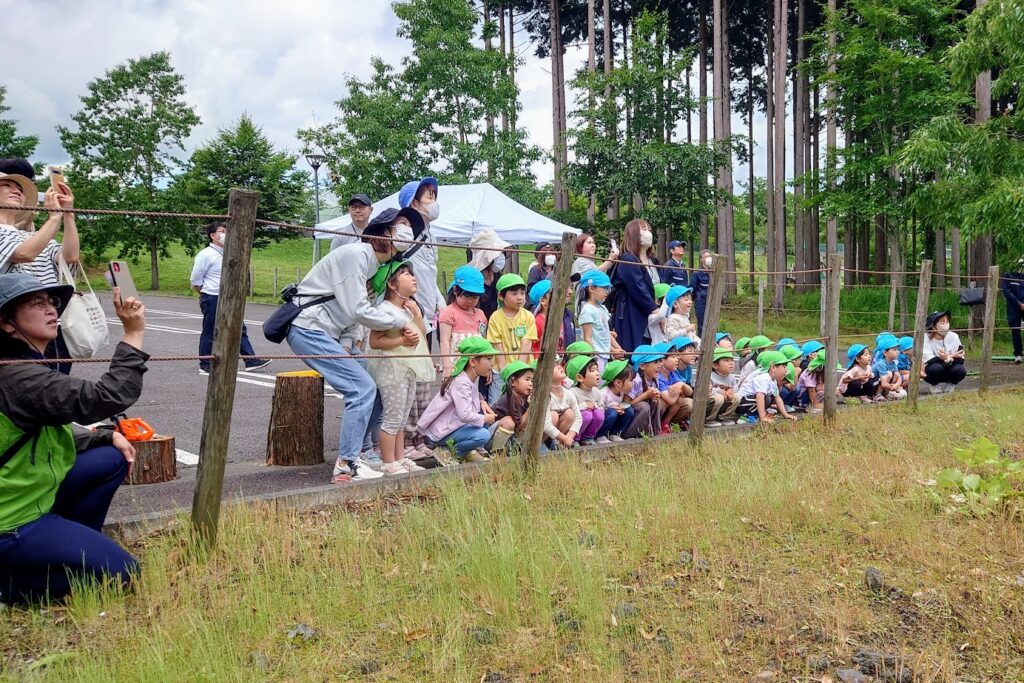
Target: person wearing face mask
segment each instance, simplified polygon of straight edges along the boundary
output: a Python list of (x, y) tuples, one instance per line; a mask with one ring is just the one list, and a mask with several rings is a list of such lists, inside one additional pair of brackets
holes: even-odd
[[(433, 333), (436, 328), (436, 317), (446, 304), (444, 296), (437, 286), (437, 270), (438, 252), (435, 246), (428, 244), (419, 244), (407, 250), (406, 258), (416, 273), (419, 286), (414, 299), (421, 309), (428, 336), (428, 346), (433, 347)], [(435, 177), (425, 177), (420, 180), (407, 182), (399, 191), (399, 203), (402, 208), (410, 207), (420, 213), (424, 223), (424, 229), (417, 239), (422, 242), (433, 242), (429, 226), (440, 217), (440, 206), (437, 199), (439, 186)]]
[(621, 348), (629, 353), (645, 342), (649, 315), (659, 309), (654, 297), (654, 287), (656, 283), (651, 274), (653, 235), (650, 225), (643, 219), (633, 219), (625, 226), (622, 252), (618, 262), (612, 270), (612, 329)]
[(537, 245), (536, 260), (528, 270), (527, 283), (528, 290), (535, 284), (540, 281), (550, 277), (557, 262), (557, 257), (555, 249), (549, 243), (540, 243)]
[(691, 276), (689, 285), (691, 289), (694, 302), (698, 335), (702, 334), (704, 315), (711, 278), (710, 268), (713, 262), (713, 253), (709, 250), (701, 250), (700, 268), (694, 270)]
[(497, 309), (498, 303), (496, 283), (504, 271), (506, 263), (505, 249), (509, 248), (511, 244), (501, 239), (493, 229), (485, 229), (473, 235), (469, 245), (471, 256), (468, 264), (480, 271), (484, 279), (484, 292), (481, 296), (477, 306), (484, 314), (488, 320)]
[(1011, 336), (1015, 364), (1020, 365), (1024, 360), (1022, 346), (1021, 328), (1024, 315), (1024, 258), (1020, 258), (1007, 270), (1013, 272), (1008, 272), (1000, 278), (1003, 295), (1006, 300), (1008, 325), (1011, 329)]
[(949, 311), (935, 311), (926, 317), (926, 333), (923, 346), (922, 358), (923, 368), (921, 374), (922, 379), (931, 386), (931, 393), (949, 393), (966, 377), (967, 371), (964, 363), (965, 351), (958, 334), (950, 329), (951, 316)]
[(351, 218), (351, 228), (345, 232), (358, 233), (349, 235), (337, 235), (332, 238), (330, 249), (333, 250), (343, 245), (359, 242), (359, 236), (368, 225), (372, 211), (372, 204), (368, 196), (364, 194), (355, 194), (350, 199), (348, 205), (349, 214)]
[[(223, 223), (216, 222), (206, 225), (205, 232), (209, 241), (209, 245), (196, 255), (189, 282), (199, 298), (199, 303), (203, 319), (199, 343), (199, 356), (208, 356), (212, 354), (216, 316), (221, 282), (221, 274), (226, 231), (226, 227)], [(240, 344), (240, 354), (251, 357), (245, 359), (246, 370), (257, 370), (268, 365), (273, 361), (256, 358), (254, 349), (248, 337), (246, 327), (243, 323)], [(199, 366), (199, 375), (209, 375), (210, 360), (201, 360)]]

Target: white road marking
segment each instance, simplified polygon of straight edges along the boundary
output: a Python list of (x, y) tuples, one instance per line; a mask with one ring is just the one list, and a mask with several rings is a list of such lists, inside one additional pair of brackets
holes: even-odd
[(187, 466), (197, 465), (199, 461), (199, 456), (190, 452), (180, 449), (176, 449), (176, 460)]
[[(185, 312), (147, 308), (147, 313), (150, 312), (173, 317), (195, 319), (202, 319), (203, 316), (200, 314)], [(254, 320), (243, 320), (244, 323), (248, 325), (253, 325), (262, 326), (262, 321)]]
[[(150, 330), (168, 332), (178, 334), (183, 334), (199, 336), (202, 333), (199, 331), (182, 328), (160, 325), (147, 324), (145, 329)], [(123, 324), (119, 321), (108, 319), (107, 323), (123, 327)]]
[[(247, 377), (251, 377), (261, 379), (266, 382), (271, 380), (272, 376), (241, 370), (237, 372), (239, 381), (246, 381), (250, 383), (273, 387), (276, 385), (273, 383), (268, 384), (244, 379)], [(342, 399), (343, 397), (341, 394), (330, 391), (326, 391), (324, 396)]]

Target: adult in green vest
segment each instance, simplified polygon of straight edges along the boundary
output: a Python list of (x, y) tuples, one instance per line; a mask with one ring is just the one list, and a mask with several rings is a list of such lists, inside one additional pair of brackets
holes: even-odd
[[(0, 366), (0, 602), (11, 604), (44, 599), (58, 600), (68, 594), (75, 580), (111, 578), (126, 586), (138, 564), (127, 552), (100, 532), (113, 495), (134, 463), (134, 449), (122, 435), (108, 430), (88, 431), (71, 423), (88, 424), (109, 418), (127, 409), (139, 399), (147, 354), (143, 353), (144, 305), (132, 297), (122, 302), (115, 288), (114, 307), (125, 333), (115, 350), (109, 369), (97, 382), (61, 374), (48, 364), (25, 363)], [(71, 286), (42, 284), (29, 274), (0, 274), (0, 360), (38, 360), (57, 333), (58, 318), (74, 293)]]

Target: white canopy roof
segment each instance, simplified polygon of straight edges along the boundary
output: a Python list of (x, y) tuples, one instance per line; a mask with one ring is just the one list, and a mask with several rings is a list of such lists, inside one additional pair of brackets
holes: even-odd
[[(514, 245), (535, 243), (540, 241), (559, 242), (564, 232), (579, 234), (580, 230), (559, 223), (521, 205), (488, 183), (459, 185), (440, 185), (438, 198), (441, 208), (441, 216), (431, 224), (433, 240), (467, 245), (476, 233), (485, 229), (492, 229), (504, 240)], [(317, 228), (329, 230), (348, 230), (351, 225), (351, 217), (346, 214), (334, 219), (317, 224)], [(397, 192), (385, 198), (374, 202), (372, 217), (389, 208), (400, 208)], [(317, 233), (318, 238), (329, 239), (334, 236), (329, 233)]]

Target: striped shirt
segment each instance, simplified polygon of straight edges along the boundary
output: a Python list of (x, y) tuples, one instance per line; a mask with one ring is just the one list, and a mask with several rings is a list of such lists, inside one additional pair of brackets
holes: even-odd
[(53, 285), (60, 284), (56, 265), (61, 252), (61, 243), (51, 239), (39, 255), (32, 262), (18, 263), (12, 263), (10, 260), (19, 245), (31, 237), (33, 233), (22, 230), (8, 224), (0, 224), (0, 273), (25, 273), (31, 275), (45, 285)]

